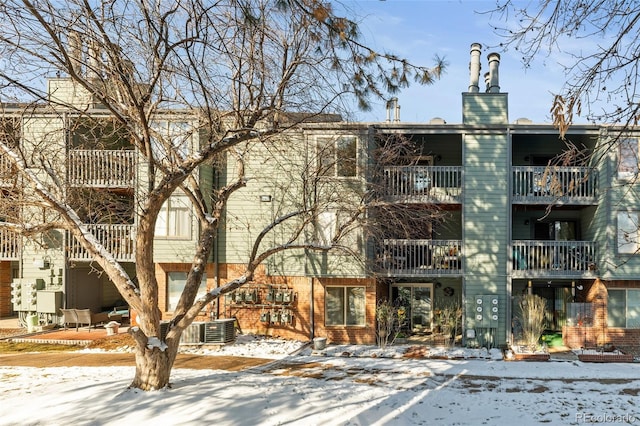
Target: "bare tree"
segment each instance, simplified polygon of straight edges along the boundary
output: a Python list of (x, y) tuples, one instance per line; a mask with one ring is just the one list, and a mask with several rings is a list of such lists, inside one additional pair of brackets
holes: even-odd
[(561, 93), (556, 94), (551, 112), (555, 124), (563, 136), (577, 115), (586, 117), (589, 121), (626, 126), (638, 124), (640, 117), (640, 105), (637, 101), (638, 91), (638, 70), (640, 55), (640, 5), (633, 0), (588, 2), (579, 0), (566, 0), (562, 1), (542, 0), (525, 4), (508, 0), (499, 2), (494, 12), (507, 23), (505, 27), (496, 27), (496, 31), (505, 38), (503, 45), (518, 50), (526, 67), (537, 57), (545, 55), (556, 58), (562, 53), (567, 80)]
[[(15, 178), (15, 184), (4, 192), (1, 227), (42, 242), (41, 233), (62, 229), (70, 235), (113, 282), (124, 299), (140, 316), (140, 326), (131, 330), (136, 342), (136, 373), (131, 386), (145, 390), (167, 387), (181, 334), (207, 304), (250, 281), (259, 265), (270, 256), (291, 249), (318, 250), (349, 249), (343, 241), (366, 213), (367, 195), (354, 190), (360, 201), (344, 206), (345, 197), (325, 196), (334, 193), (321, 178), (323, 161), (310, 161), (292, 169), (281, 150), (288, 131), (312, 116), (291, 113), (341, 111), (346, 96), (354, 96), (365, 109), (371, 96), (382, 96), (406, 86), (412, 77), (421, 83), (433, 83), (443, 68), (438, 60), (433, 68), (416, 67), (392, 55), (379, 54), (358, 41), (355, 21), (334, 14), (329, 4), (316, 0), (231, 0), (213, 3), (193, 0), (154, 3), (68, 0), (54, 3), (9, 0), (0, 5), (0, 89), (6, 135), (0, 140), (1, 168)], [(271, 223), (256, 233), (242, 273), (225, 285), (196, 297), (228, 200), (248, 185), (247, 159), (257, 151), (278, 160), (275, 165), (303, 192), (279, 191), (283, 201)], [(165, 339), (160, 339), (159, 287), (154, 272), (153, 248), (158, 218), (164, 203), (178, 190), (184, 192), (199, 222), (199, 239), (185, 285)], [(68, 161), (66, 147), (52, 142), (66, 139), (69, 128), (74, 147), (114, 146), (137, 153), (139, 171), (133, 206), (129, 193), (107, 195), (71, 188), (61, 165)], [(135, 279), (115, 259), (113, 252), (90, 230), (90, 223), (107, 223), (114, 218), (135, 224)], [(347, 213), (335, 232), (327, 238), (308, 238), (322, 210), (337, 205)], [(234, 169), (234, 177), (206, 193), (196, 175), (201, 167), (222, 162)], [(43, 86), (46, 79), (56, 75), (72, 86), (58, 86)], [(49, 116), (49, 125), (28, 125), (33, 115)], [(17, 134), (10, 122), (17, 118), (26, 134)], [(287, 223), (287, 235), (280, 235), (283, 223)], [(160, 124), (164, 120), (177, 126)]]

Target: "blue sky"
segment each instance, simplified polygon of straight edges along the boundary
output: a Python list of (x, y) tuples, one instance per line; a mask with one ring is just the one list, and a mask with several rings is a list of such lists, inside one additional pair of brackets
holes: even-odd
[[(435, 54), (444, 57), (448, 63), (447, 73), (432, 86), (421, 86), (415, 83), (398, 95), (402, 122), (423, 122), (435, 117), (441, 117), (449, 123), (458, 123), (462, 121), (461, 93), (467, 91), (469, 83), (469, 73), (470, 45), (475, 42), (483, 44), (481, 77), (488, 70), (487, 53), (498, 52), (501, 56), (499, 73), (501, 92), (509, 93), (509, 120), (513, 123), (517, 118), (525, 117), (539, 123), (551, 121), (549, 112), (554, 94), (559, 92), (565, 80), (564, 70), (555, 59), (542, 57), (536, 59), (532, 67), (525, 69), (520, 58), (515, 50), (503, 51), (499, 46), (501, 39), (493, 31), (491, 22), (500, 23), (497, 17), (479, 13), (495, 8), (495, 0), (342, 0), (343, 4), (362, 18), (360, 29), (367, 44), (374, 46), (378, 51), (390, 51), (415, 63), (423, 65), (432, 65)], [(381, 121), (385, 119), (385, 104), (379, 101), (371, 112), (359, 113), (358, 119), (368, 121)]]

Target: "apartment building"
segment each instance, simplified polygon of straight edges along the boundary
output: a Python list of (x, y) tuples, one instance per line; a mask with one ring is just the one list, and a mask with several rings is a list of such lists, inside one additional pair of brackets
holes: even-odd
[[(508, 114), (508, 95), (499, 85), (499, 54), (489, 54), (483, 88), (480, 83), (481, 46), (472, 44), (469, 85), (462, 94), (462, 121), (450, 124), (439, 118), (417, 123), (402, 122), (392, 103), (384, 122), (354, 123), (332, 119), (301, 122), (267, 147), (256, 146), (246, 151), (247, 185), (230, 199), (202, 288), (213, 288), (239, 276), (260, 232), (314, 194), (326, 201), (314, 217), (315, 225), (297, 240), (330, 241), (373, 179), (381, 188), (386, 202), (407, 208), (415, 215), (438, 213), (438, 218), (408, 232), (388, 230), (383, 238), (371, 238), (365, 229), (353, 229), (345, 241), (349, 250), (336, 252), (314, 251), (298, 247), (274, 254), (263, 263), (253, 281), (209, 307), (200, 320), (235, 317), (243, 331), (301, 339), (324, 337), (333, 342), (374, 343), (376, 338), (376, 304), (389, 299), (407, 308), (406, 332), (427, 335), (438, 330), (439, 312), (448, 305), (462, 308), (462, 342), (467, 345), (502, 346), (518, 338), (517, 296), (528, 293), (542, 296), (547, 302), (546, 327), (571, 347), (640, 344), (640, 257), (637, 253), (640, 200), (636, 193), (639, 130), (599, 125), (571, 125), (563, 141), (552, 124), (534, 123), (524, 118), (511, 119)], [(110, 281), (94, 270), (90, 258), (63, 232), (47, 234), (47, 242), (37, 244), (0, 229), (0, 306), (3, 316), (12, 312), (38, 315), (43, 322), (56, 323), (59, 308), (70, 307), (106, 310), (123, 303)], [(60, 148), (60, 164), (65, 164), (69, 185), (86, 191), (103, 191), (131, 202), (131, 209), (124, 209), (107, 222), (87, 217), (87, 228), (134, 274), (132, 234), (135, 224), (136, 176), (144, 171), (134, 149), (127, 149), (126, 137), (89, 138), (102, 141), (98, 150), (83, 143), (83, 126), (62, 120), (60, 114), (41, 112), (15, 126), (22, 141), (54, 140)], [(158, 225), (154, 253), (164, 319), (169, 319), (188, 269), (199, 226), (178, 193), (166, 206)], [(377, 166), (373, 153), (381, 140), (398, 136), (413, 143), (416, 155), (401, 164), (383, 164), (381, 175), (370, 172)], [(199, 178), (213, 187), (224, 185), (235, 176), (235, 161), (230, 157), (223, 163), (200, 169)], [(187, 112), (168, 112), (157, 122), (171, 132), (172, 126), (188, 126), (193, 117)], [(0, 164), (5, 192), (15, 186), (15, 176), (7, 162)], [(292, 226), (270, 234), (266, 244), (286, 245)], [(65, 79), (51, 79), (57, 96), (64, 92)], [(21, 293), (20, 305), (15, 296), (17, 286), (30, 291)], [(6, 118), (11, 118), (11, 107), (4, 108)], [(197, 144), (197, 133), (186, 143)], [(109, 115), (96, 106), (95, 114)], [(572, 147), (574, 155), (562, 154)]]

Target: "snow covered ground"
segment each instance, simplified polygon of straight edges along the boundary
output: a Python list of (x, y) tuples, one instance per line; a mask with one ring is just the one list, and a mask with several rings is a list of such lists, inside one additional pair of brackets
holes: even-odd
[(156, 425), (160, 424), (273, 425), (487, 425), (515, 424), (519, 426), (545, 424), (640, 424), (640, 370), (638, 364), (593, 364), (574, 361), (552, 362), (505, 362), (497, 351), (458, 349), (430, 354), (454, 359), (409, 359), (401, 356), (407, 347), (390, 347), (384, 350), (368, 346), (330, 345), (323, 351), (315, 351), (299, 342), (241, 336), (239, 341), (218, 351), (191, 348), (184, 350), (209, 355), (235, 355), (273, 358), (273, 363), (240, 372), (174, 369), (171, 389), (145, 393), (126, 389), (134, 374), (134, 367), (20, 368), (0, 367), (0, 425)]

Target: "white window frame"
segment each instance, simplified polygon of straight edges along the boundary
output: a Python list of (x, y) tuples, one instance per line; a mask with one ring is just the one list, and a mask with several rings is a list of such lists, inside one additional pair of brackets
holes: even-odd
[[(325, 286), (325, 301), (324, 305), (325, 315), (325, 327), (359, 327), (366, 326), (366, 286), (355, 285), (353, 286)], [(342, 303), (341, 310), (342, 321), (334, 321), (329, 316), (328, 304), (333, 300), (330, 291), (342, 292), (340, 302)], [(349, 290), (362, 292), (362, 296), (360, 300), (353, 299), (349, 301)], [(352, 307), (356, 312), (351, 313), (349, 307), (349, 303), (353, 303)]]
[[(166, 273), (167, 281), (167, 291), (166, 304), (167, 312), (173, 312), (175, 309), (185, 287), (188, 274), (188, 272), (180, 271), (171, 271)], [(196, 298), (196, 300), (204, 296), (207, 291), (206, 274), (203, 275)]]
[[(625, 322), (624, 326), (612, 323), (610, 313), (611, 305), (608, 301), (607, 316), (607, 325), (608, 327), (636, 329), (640, 328), (640, 289), (613, 288), (608, 290), (610, 292), (624, 291), (624, 316)], [(634, 292), (635, 305), (629, 306), (629, 292)], [(635, 317), (630, 319), (630, 308), (634, 316)]]
[(628, 180), (633, 179), (639, 174), (639, 138), (635, 137), (626, 137), (619, 140), (618, 155), (617, 174), (617, 178), (621, 180)]
[[(316, 144), (316, 154), (318, 161), (318, 167), (320, 174), (326, 177), (337, 178), (354, 178), (358, 177), (360, 173), (359, 166), (359, 138), (355, 135), (329, 135), (325, 136), (316, 136), (315, 140)], [(345, 151), (338, 148), (343, 141), (349, 141), (349, 145), (354, 144), (348, 149), (353, 151), (354, 155), (347, 158), (339, 155)], [(346, 169), (354, 168), (352, 172), (347, 173), (341, 172), (341, 166), (347, 162), (353, 162), (352, 166)]]
[[(175, 151), (184, 159), (192, 152), (193, 128), (192, 124), (187, 121), (181, 120), (172, 121), (170, 120), (158, 120), (151, 123), (152, 130), (164, 137), (166, 142), (170, 141)], [(166, 147), (162, 144), (153, 136), (151, 141), (153, 153), (157, 159), (161, 161), (167, 160), (167, 152)]]
[(193, 222), (193, 217), (188, 197), (184, 194), (173, 194), (163, 205), (158, 215), (155, 228), (155, 236), (162, 238), (191, 239)]
[[(330, 247), (338, 231), (339, 227), (343, 225), (346, 219), (344, 213), (341, 215), (339, 210), (332, 210), (321, 211), (316, 218), (315, 229), (315, 243), (324, 247)], [(336, 244), (359, 253), (362, 249), (362, 240), (361, 227), (356, 227), (356, 229), (348, 229), (340, 238)], [(340, 254), (349, 255), (348, 251), (342, 250), (338, 250), (334, 253), (340, 255)]]
[(640, 234), (638, 228), (639, 219), (638, 212), (632, 211), (619, 211), (617, 215), (617, 252), (620, 254), (633, 254), (637, 253), (640, 246), (640, 239), (639, 241)]

